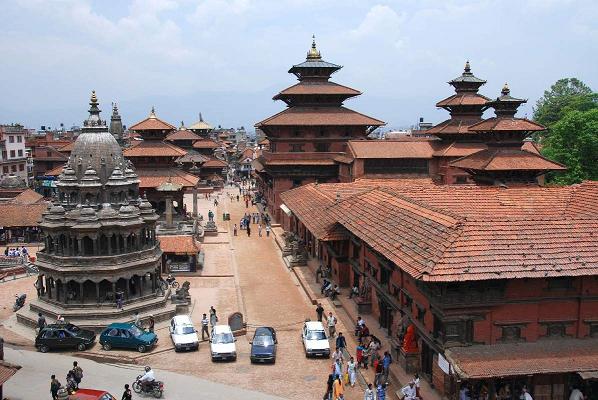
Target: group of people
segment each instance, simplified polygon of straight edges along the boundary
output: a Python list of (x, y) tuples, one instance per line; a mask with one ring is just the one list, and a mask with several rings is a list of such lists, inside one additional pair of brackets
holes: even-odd
[(321, 294), (322, 294), (328, 297), (332, 300), (335, 300), (338, 295), (340, 294), (340, 290), (339, 286), (335, 284), (333, 286), (332, 282), (327, 279), (324, 279), (321, 286)]
[(68, 393), (71, 394), (78, 390), (80, 384), (83, 377), (83, 369), (79, 366), (77, 361), (73, 361), (73, 368), (67, 372), (66, 379), (66, 384), (64, 387), (61, 383), (56, 377), (55, 375), (51, 375), (50, 389), (51, 393), (52, 399), (58, 399), (58, 393), (61, 388), (65, 388)]
[[(261, 237), (263, 236), (263, 232), (265, 229), (266, 237), (270, 237), (271, 228), (270, 224), (266, 223), (264, 228), (263, 222), (267, 216), (261, 215), (258, 213), (251, 213), (253, 214), (246, 213), (243, 218), (241, 218), (239, 225), (241, 230), (245, 230), (249, 238), (251, 235), (251, 224), (258, 224), (257, 228), (258, 230), (258, 236)], [(234, 236), (238, 236), (238, 231), (237, 224), (234, 224), (233, 231)]]
[(208, 325), (212, 326), (213, 327), (218, 323), (218, 319), (216, 311), (214, 307), (215, 306), (211, 306), (209, 312), (209, 319), (206, 313), (203, 314), (201, 322), (202, 330), (202, 340), (206, 340), (206, 335), (208, 340), (210, 339), (210, 334), (208, 329)]
[(21, 257), (27, 259), (29, 254), (27, 248), (23, 246), (20, 250), (18, 247), (12, 248), (6, 247), (4, 254), (7, 257)]

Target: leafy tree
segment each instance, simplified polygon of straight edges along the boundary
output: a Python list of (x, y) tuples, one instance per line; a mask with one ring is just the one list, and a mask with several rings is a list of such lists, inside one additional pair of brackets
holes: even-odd
[(584, 180), (598, 180), (598, 108), (594, 108), (588, 111), (570, 111), (550, 128), (550, 135), (543, 142), (542, 155), (567, 166), (567, 171), (549, 176), (549, 181), (558, 184), (569, 184), (578, 183)]
[(550, 90), (545, 91), (543, 96), (538, 100), (534, 109), (534, 113), (533, 117), (535, 121), (548, 127), (560, 120), (569, 112), (574, 110), (585, 111), (598, 107), (598, 94), (593, 92), (591, 88), (586, 85), (580, 80), (576, 78), (564, 78), (559, 80), (551, 86)]

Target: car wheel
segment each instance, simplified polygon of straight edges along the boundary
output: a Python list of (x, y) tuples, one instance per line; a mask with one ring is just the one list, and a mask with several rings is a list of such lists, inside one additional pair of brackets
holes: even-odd
[(38, 348), (41, 353), (47, 353), (49, 351), (49, 347), (46, 345), (40, 345)]
[(146, 350), (146, 346), (144, 345), (139, 345), (137, 348), (137, 349), (140, 353), (144, 353)]
[(102, 344), (102, 348), (106, 351), (112, 350), (110, 349), (112, 348), (111, 344), (106, 342), (107, 343)]
[(86, 345), (83, 343), (79, 343), (77, 346), (77, 350), (80, 351), (85, 351), (86, 349)]

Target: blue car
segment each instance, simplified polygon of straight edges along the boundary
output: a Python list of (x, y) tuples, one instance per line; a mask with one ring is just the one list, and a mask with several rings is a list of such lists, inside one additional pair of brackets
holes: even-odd
[(153, 347), (158, 341), (157, 335), (153, 333), (144, 331), (132, 323), (113, 323), (103, 330), (100, 336), (99, 342), (104, 350), (109, 350), (113, 348), (126, 348), (135, 349), (142, 353)]
[(264, 363), (268, 362), (275, 363), (277, 343), (275, 328), (267, 327), (258, 327), (255, 332), (252, 341), (250, 341), (251, 347), (250, 359), (252, 363), (260, 362)]

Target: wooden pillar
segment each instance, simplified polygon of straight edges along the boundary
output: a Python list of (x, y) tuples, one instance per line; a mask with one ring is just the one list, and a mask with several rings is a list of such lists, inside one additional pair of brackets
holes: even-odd
[(145, 274), (141, 277), (140, 278), (140, 297), (144, 294), (145, 288)]
[(166, 224), (168, 225), (172, 225), (173, 221), (172, 204), (172, 196), (167, 194), (166, 199)]
[(193, 190), (193, 198), (192, 196), (193, 202), (193, 217), (198, 217), (198, 197), (197, 199), (198, 192), (197, 187), (194, 187)]

